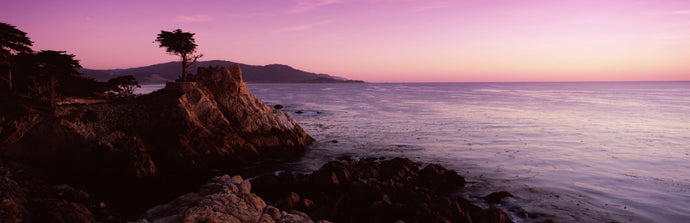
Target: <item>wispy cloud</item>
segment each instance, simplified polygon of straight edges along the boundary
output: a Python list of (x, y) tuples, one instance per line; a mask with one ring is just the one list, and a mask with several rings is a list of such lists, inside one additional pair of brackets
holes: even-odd
[(668, 41), (681, 40), (689, 40), (690, 38), (690, 32), (681, 32), (677, 33), (663, 33), (655, 35), (653, 38), (660, 40)]
[(672, 13), (670, 14), (679, 15), (690, 15), (690, 10), (675, 10), (670, 12)]
[(419, 12), (439, 9), (457, 7), (461, 4), (455, 1), (443, 1), (441, 2), (431, 2), (427, 4), (416, 6), (418, 7), (414, 7), (410, 10), (413, 12)]
[(268, 17), (277, 15), (275, 13), (267, 12), (252, 12), (250, 13), (231, 13), (225, 14), (226, 16), (233, 17), (254, 18), (259, 17)]
[(315, 28), (316, 27), (325, 25), (333, 22), (333, 20), (325, 20), (317, 22), (293, 26), (290, 26), (279, 29), (274, 31), (273, 34), (281, 34), (285, 33), (303, 31)]
[(650, 16), (671, 16), (686, 15), (690, 15), (690, 10), (682, 9), (678, 9), (676, 10), (655, 10), (646, 12), (645, 11), (643, 15)]
[(180, 22), (184, 23), (191, 22), (206, 22), (213, 21), (213, 18), (209, 16), (205, 15), (179, 15), (181, 16), (176, 16), (174, 19), (175, 22)]
[(294, 6), (290, 7), (286, 12), (286, 14), (294, 14), (306, 12), (314, 10), (325, 6), (346, 2), (348, 0), (297, 0)]

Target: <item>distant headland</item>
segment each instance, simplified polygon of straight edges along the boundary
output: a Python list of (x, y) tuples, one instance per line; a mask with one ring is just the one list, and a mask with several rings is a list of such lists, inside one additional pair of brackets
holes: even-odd
[[(263, 65), (251, 65), (239, 63), (243, 73), (243, 79), (249, 83), (364, 83), (364, 81), (358, 80), (351, 80), (344, 78), (325, 74), (321, 74), (303, 71), (286, 65), (277, 64)], [(160, 84), (173, 81), (179, 78), (180, 72), (179, 61), (171, 62), (139, 67), (123, 69), (109, 69), (105, 70), (85, 69), (80, 70), (84, 77), (89, 77), (99, 81), (106, 81), (117, 76), (128, 75), (132, 75), (142, 84)], [(209, 61), (199, 61), (190, 66), (190, 72), (196, 71), (198, 67), (218, 66), (225, 67), (231, 67), (235, 62), (220, 60), (211, 60)]]

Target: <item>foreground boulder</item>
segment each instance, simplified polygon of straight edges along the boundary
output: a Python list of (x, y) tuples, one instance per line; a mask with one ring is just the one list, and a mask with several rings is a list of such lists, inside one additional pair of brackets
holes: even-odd
[(505, 212), (493, 206), (483, 209), (462, 198), (453, 199), (449, 193), (462, 188), (466, 181), (455, 172), (437, 164), (432, 164), (420, 169), (420, 165), (405, 158), (396, 158), (389, 160), (369, 159), (346, 159), (329, 162), (315, 172), (308, 174), (299, 174), (283, 172), (279, 174), (266, 174), (253, 180), (255, 192), (271, 203), (282, 209), (305, 212), (315, 219), (323, 219), (335, 222), (393, 222), (402, 220), (408, 222), (512, 222)]
[(225, 176), (215, 177), (207, 184), (202, 187), (198, 193), (191, 193), (183, 195), (168, 203), (157, 206), (145, 212), (144, 215), (136, 222), (143, 223), (148, 222), (165, 223), (192, 222), (227, 223), (256, 222), (268, 223), (277, 222), (301, 222), (305, 223), (314, 222), (305, 214), (294, 210), (289, 212), (281, 211), (277, 208), (267, 204), (260, 198), (251, 192), (251, 182), (243, 180), (240, 176), (231, 177), (225, 174)]

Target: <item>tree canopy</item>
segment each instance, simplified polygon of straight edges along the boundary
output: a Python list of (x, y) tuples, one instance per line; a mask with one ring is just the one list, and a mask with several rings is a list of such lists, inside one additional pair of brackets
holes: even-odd
[(26, 36), (26, 33), (16, 28), (15, 26), (0, 22), (0, 55), (3, 59), (7, 58), (12, 54), (33, 52), (31, 48), (33, 42)]
[[(56, 90), (61, 83), (69, 82), (81, 76), (77, 69), (81, 67), (79, 61), (74, 59), (75, 55), (69, 54), (63, 51), (44, 50), (36, 53), (21, 53), (16, 56), (17, 64), (17, 73), (20, 74), (18, 78), (19, 87), (33, 97), (41, 99), (48, 99), (51, 105), (54, 106), (56, 101)], [(48, 96), (45, 95), (49, 92)]]
[(33, 42), (26, 36), (26, 33), (18, 29), (14, 26), (0, 22), (0, 75), (6, 84), (8, 90), (13, 91), (14, 82), (12, 74), (12, 67), (15, 62), (13, 57), (17, 54), (22, 53), (28, 53), (32, 52), (31, 46)]
[(89, 97), (103, 97), (110, 87), (107, 83), (99, 82), (93, 79), (82, 77), (78, 69), (82, 67), (74, 55), (68, 54), (64, 51), (46, 50), (35, 52), (30, 48), (33, 43), (24, 32), (11, 25), (4, 23), (0, 23), (0, 93), (0, 97), (19, 97), (44, 102), (49, 102), (54, 108), (58, 96)]
[(197, 45), (194, 38), (195, 33), (184, 32), (178, 29), (171, 32), (162, 30), (158, 35), (155, 41), (159, 42), (159, 47), (165, 47), (168, 53), (180, 56), (182, 61), (182, 73), (181, 77), (182, 81), (187, 81), (187, 69), (199, 58), (203, 56), (202, 54), (196, 55), (192, 55), (195, 53)]
[(75, 55), (72, 54), (68, 54), (64, 51), (43, 50), (35, 54), (36, 61), (40, 69), (45, 72), (49, 75), (62, 76), (81, 76), (77, 69), (82, 68), (78, 60), (74, 59)]

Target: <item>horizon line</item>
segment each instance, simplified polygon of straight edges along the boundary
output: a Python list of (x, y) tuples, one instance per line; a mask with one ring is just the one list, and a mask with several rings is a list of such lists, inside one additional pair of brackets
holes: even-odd
[[(393, 84), (398, 83), (564, 83), (587, 82), (689, 82), (690, 78), (685, 80), (568, 80), (564, 81), (546, 80), (536, 80), (524, 81), (520, 80), (508, 81), (368, 81), (360, 80), (368, 83), (389, 83)], [(198, 61), (199, 62), (210, 62), (215, 61), (228, 62), (242, 65), (255, 66), (284, 65), (300, 71), (317, 74), (325, 74), (331, 76), (345, 78), (349, 80), (359, 80), (357, 79), (352, 79), (338, 75), (321, 72), (309, 71), (286, 64), (282, 63), (270, 63), (261, 65), (244, 63), (221, 59), (208, 59), (210, 60)], [(147, 65), (124, 68), (108, 68), (104, 69), (98, 68), (91, 68), (83, 67), (80, 69), (97, 70), (122, 70), (146, 67), (164, 64), (181, 62), (177, 60), (171, 60), (173, 61), (155, 63)]]
[(690, 82), (690, 80), (675, 80), (673, 81), (455, 81), (441, 82), (437, 81), (431, 82), (371, 82), (365, 81), (361, 83), (315, 83), (283, 82), (278, 82), (274, 83), (268, 82), (246, 82), (249, 84), (339, 84), (337, 85), (344, 84), (462, 84), (485, 83), (517, 83), (515, 84), (524, 83), (642, 83), (657, 82), (655, 83), (664, 82)]

